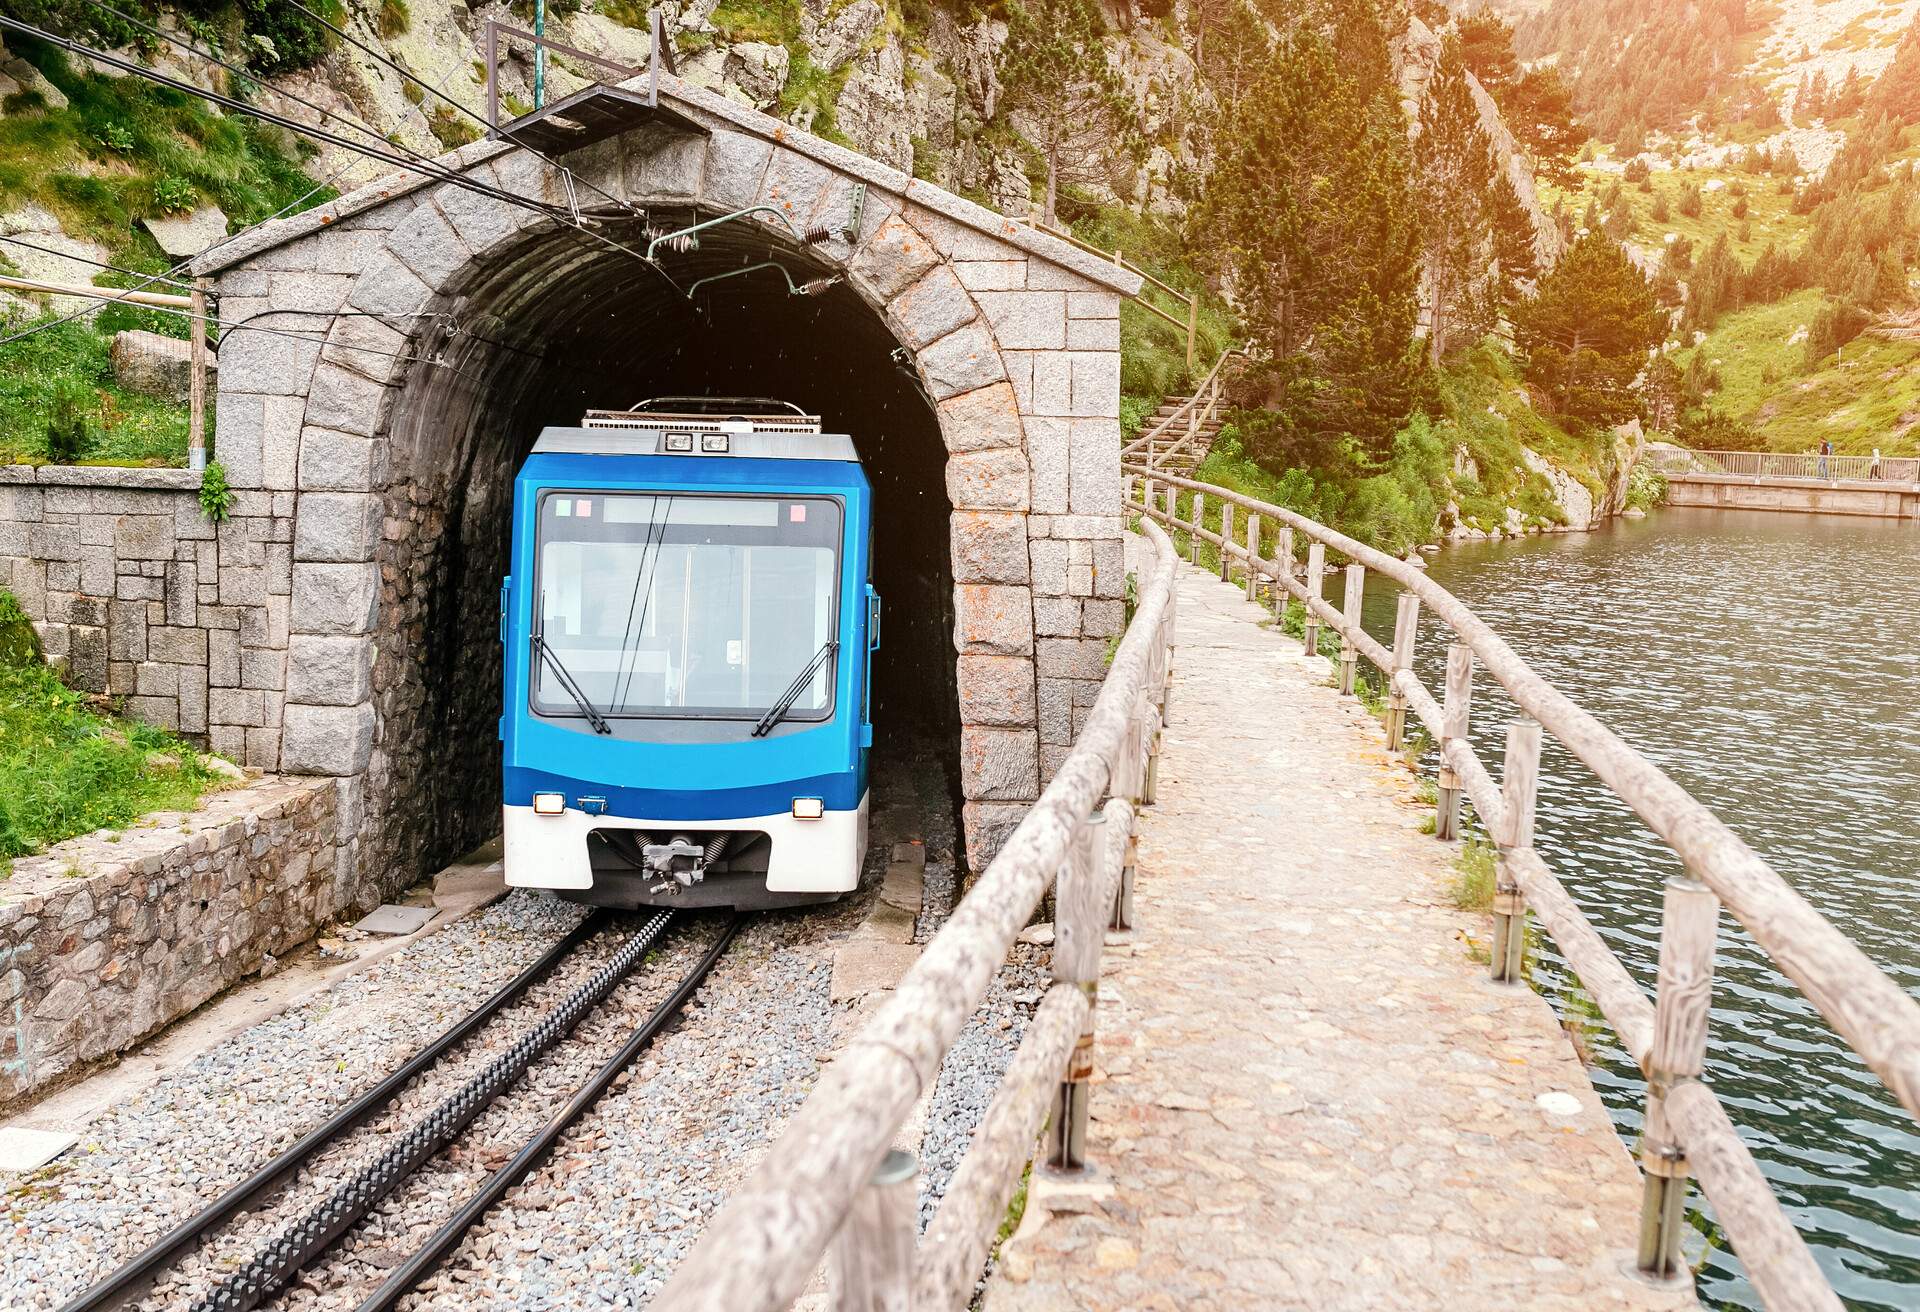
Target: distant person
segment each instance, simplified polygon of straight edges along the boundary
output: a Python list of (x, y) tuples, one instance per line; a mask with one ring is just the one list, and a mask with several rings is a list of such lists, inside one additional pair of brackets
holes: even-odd
[(1869, 471), (1869, 479), (1878, 480), (1882, 478), (1881, 459), (1881, 451), (1877, 448), (1873, 448)]
[(1817, 464), (1819, 479), (1830, 479), (1829, 464), (1829, 458), (1833, 453), (1834, 449), (1830, 440), (1823, 438), (1819, 448), (1819, 454)]

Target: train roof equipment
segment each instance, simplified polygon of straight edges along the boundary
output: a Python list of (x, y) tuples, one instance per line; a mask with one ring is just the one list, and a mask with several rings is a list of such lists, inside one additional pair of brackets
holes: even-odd
[(578, 428), (550, 427), (542, 431), (533, 448), (535, 454), (727, 456), (774, 459), (858, 462), (859, 457), (850, 435), (822, 433), (821, 419), (788, 402), (756, 397), (695, 397), (673, 396), (647, 399), (626, 410), (589, 409)]

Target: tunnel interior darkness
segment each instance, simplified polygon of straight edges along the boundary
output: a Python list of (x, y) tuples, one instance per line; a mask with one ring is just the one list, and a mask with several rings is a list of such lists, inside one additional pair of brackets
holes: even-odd
[[(508, 568), (511, 481), (543, 426), (577, 425), (588, 408), (622, 409), (657, 395), (743, 395), (790, 400), (853, 438), (875, 495), (873, 581), (884, 602), (884, 644), (874, 661), (875, 770), (929, 757), (943, 762), (949, 796), (957, 788), (959, 735), (945, 452), (935, 412), (880, 315), (843, 282), (797, 297), (777, 269), (753, 271), (685, 294), (695, 279), (773, 259), (801, 282), (831, 276), (830, 266), (761, 222), (743, 221), (703, 233), (697, 250), (662, 253), (659, 269), (603, 244), (556, 228), (532, 230), (442, 295), (416, 339), (440, 364), (414, 364), (392, 408), (375, 697), (380, 727), (370, 783), (390, 869), (435, 870), (498, 831), (500, 686), (499, 585)], [(649, 215), (656, 230), (711, 217), (683, 209)], [(621, 244), (644, 251), (647, 237), (636, 225), (602, 229)]]

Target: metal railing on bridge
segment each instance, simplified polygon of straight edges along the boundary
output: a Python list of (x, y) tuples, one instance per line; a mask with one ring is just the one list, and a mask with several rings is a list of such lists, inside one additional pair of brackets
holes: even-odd
[(1659, 446), (1646, 454), (1656, 469), (1669, 476), (1695, 474), (1760, 480), (1789, 479), (1824, 481), (1852, 480), (1920, 484), (1920, 458), (1805, 453), (1699, 450)]
[[(1655, 765), (1540, 676), (1492, 629), (1422, 570), (1288, 510), (1218, 487), (1128, 463), (1128, 501), (1147, 524), (1185, 532), (1192, 560), (1201, 541), (1218, 547), (1223, 580), (1241, 566), (1249, 599), (1264, 586), (1306, 608), (1306, 649), (1316, 651), (1323, 624), (1341, 637), (1340, 685), (1351, 693), (1362, 656), (1387, 676), (1389, 747), (1399, 749), (1410, 708), (1440, 744), (1436, 834), (1457, 836), (1462, 795), (1470, 800), (1498, 850), (1491, 972), (1496, 981), (1524, 982), (1524, 916), (1531, 910), (1552, 937), (1647, 1080), (1645, 1127), (1638, 1151), (1646, 1183), (1638, 1264), (1652, 1274), (1676, 1274), (1681, 1263), (1679, 1236), (1688, 1177), (1698, 1180), (1767, 1308), (1840, 1310), (1840, 1302), (1703, 1076), (1718, 913), (1723, 904), (1912, 1115), (1920, 1118), (1920, 1003), (1884, 973), (1728, 827)], [(1654, 1000), (1650, 1001), (1533, 847), (1535, 794), (1543, 731), (1553, 735), (1680, 857), (1686, 870), (1666, 886)], [(1468, 741), (1471, 689), (1476, 659), (1523, 712), (1508, 727), (1502, 780), (1496, 784)], [(1443, 699), (1437, 702), (1413, 672), (1416, 628), (1422, 603), (1452, 629)], [(1401, 586), (1391, 650), (1364, 632), (1360, 616), (1369, 569)], [(1328, 549), (1348, 557), (1342, 608), (1322, 599)], [(1205, 526), (1208, 500), (1220, 510), (1219, 532)], [(1303, 573), (1296, 553), (1296, 534), (1308, 543)], [(1238, 541), (1233, 523), (1236, 509), (1245, 516)]]
[[(792, 1304), (827, 1256), (834, 1308), (864, 1312), (929, 1312), (968, 1306), (1013, 1192), (1046, 1124), (1048, 1162), (1067, 1170), (1083, 1166), (1095, 994), (1105, 930), (1131, 916), (1134, 810), (1152, 801), (1173, 634), (1175, 554), (1167, 535), (1148, 525), (1137, 607), (1075, 745), (1048, 786), (888, 1000), (824, 1071), (816, 1088), (752, 1175), (722, 1208), (654, 1306), (664, 1312), (775, 1312)], [(1056, 902), (1053, 977), (923, 1236), (917, 1235), (916, 1162), (890, 1146), (1048, 889)]]

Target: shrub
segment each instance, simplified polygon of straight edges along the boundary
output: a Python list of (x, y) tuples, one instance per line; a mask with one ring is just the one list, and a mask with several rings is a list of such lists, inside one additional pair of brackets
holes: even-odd
[(48, 462), (57, 465), (77, 464), (94, 446), (94, 434), (87, 414), (90, 399), (84, 389), (76, 385), (67, 385), (59, 388), (54, 397), (48, 422), (46, 444)]

